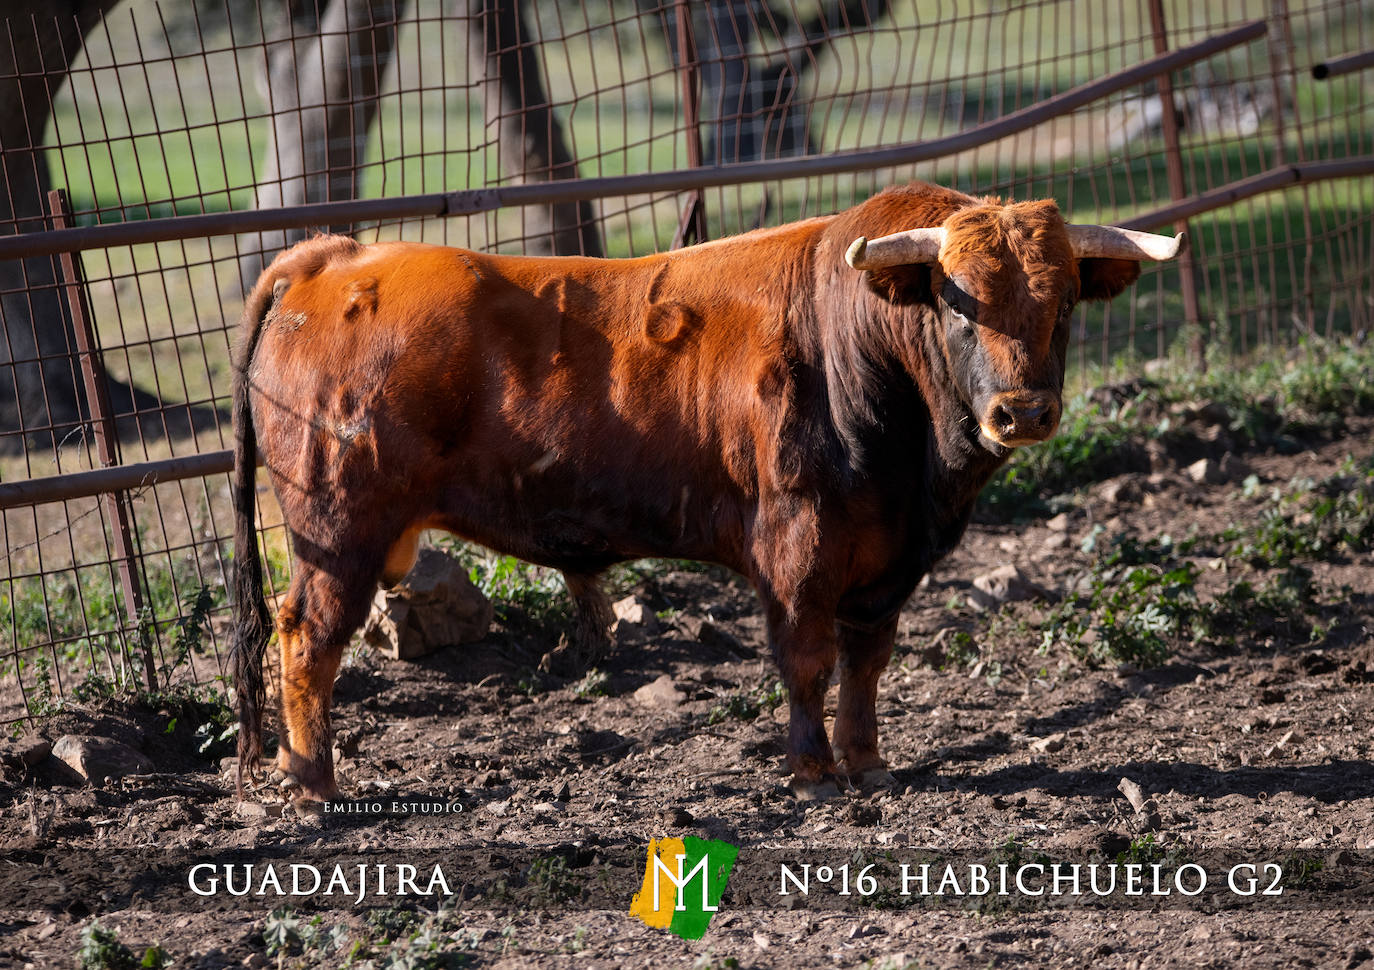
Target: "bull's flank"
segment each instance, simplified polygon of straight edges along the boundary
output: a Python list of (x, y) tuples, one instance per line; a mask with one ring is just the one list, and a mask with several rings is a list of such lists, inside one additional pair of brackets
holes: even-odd
[[(1049, 439), (1060, 420), (1070, 313), (1079, 299), (1111, 299), (1139, 277), (1139, 260), (1178, 251), (1173, 239), (1069, 230), (1052, 200), (1011, 204), (914, 183), (886, 191), (848, 211), (635, 260), (501, 256), (399, 241), (364, 246), (339, 236), (315, 237), (280, 255), (258, 280), (245, 309), (235, 385), (236, 630), (233, 665), (240, 717), (239, 781), (259, 763), (262, 729), (262, 662), (270, 632), (254, 526), (254, 452), (261, 452), (288, 526), (294, 563), (291, 585), (277, 617), (284, 720), (277, 764), (310, 800), (337, 796), (331, 748), (330, 698), (342, 651), (368, 610), (375, 586), (400, 580), (414, 561), (421, 532), (435, 528), (564, 573), (578, 610), (574, 651), (587, 663), (606, 647), (609, 612), (596, 577), (617, 561), (659, 556), (718, 562), (748, 578), (757, 592), (790, 702), (788, 754), (795, 792), (805, 797), (833, 793), (839, 780), (879, 785), (889, 777), (877, 746), (877, 682), (891, 655), (899, 612), (922, 576), (960, 540), (979, 491), (1014, 448)], [(837, 663), (840, 693), (831, 738), (824, 727), (822, 701)], [(940, 229), (894, 242), (882, 240), (914, 229)]]

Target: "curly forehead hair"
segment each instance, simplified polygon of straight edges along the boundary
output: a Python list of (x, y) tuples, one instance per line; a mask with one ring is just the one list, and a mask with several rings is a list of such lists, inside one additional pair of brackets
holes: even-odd
[(1072, 297), (1078, 275), (1063, 220), (1053, 200), (1024, 203), (979, 205), (954, 213), (946, 223), (948, 234), (939, 258), (944, 273), (978, 303), (981, 334), (995, 367), (1009, 380), (1028, 365), (1039, 362), (1048, 354), (1058, 314), (1066, 297)]

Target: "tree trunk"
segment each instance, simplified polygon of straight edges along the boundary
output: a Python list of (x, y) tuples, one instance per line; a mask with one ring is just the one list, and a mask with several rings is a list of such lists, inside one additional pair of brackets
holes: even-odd
[[(846, 0), (824, 3), (818, 15), (806, 20), (799, 19), (795, 5), (772, 9), (765, 0), (711, 0), (707, 3), (689, 2), (702, 86), (701, 113), (705, 130), (704, 162), (711, 165), (815, 153), (809, 130), (809, 105), (799, 99), (802, 77), (834, 38), (865, 30), (888, 13), (889, 0)], [(787, 52), (771, 63), (751, 59), (750, 52), (759, 24), (781, 32), (780, 45)], [(675, 59), (678, 50), (675, 21), (669, 10), (662, 20)]]
[[(476, 81), (479, 70), (484, 81), (486, 124), (498, 124), (500, 162), (507, 176), (520, 182), (545, 181), (577, 177), (577, 166), (567, 146), (561, 125), (553, 110), (543, 82), (535, 43), (531, 40), (523, 12), (524, 0), (467, 0), (472, 23), (469, 28), (469, 72)], [(526, 253), (601, 256), (603, 251), (594, 208), (589, 200), (526, 208), (525, 249)]]
[[(309, 3), (293, 12), (292, 31), (296, 38), (279, 40), (270, 49), (268, 71), (272, 130), (265, 157), (265, 167), (257, 179), (255, 208), (261, 209), (356, 198), (368, 132), (377, 110), (380, 83), (394, 49), (397, 25), (406, 0), (330, 0), (315, 28)], [(240, 256), (240, 274), (245, 293), (277, 252), (306, 237), (306, 228), (270, 231), (241, 237), (244, 242), (261, 239), (261, 247)], [(332, 226), (331, 231), (348, 232), (351, 226)]]
[[(3, 12), (10, 28), (0, 34), (0, 233), (31, 232), (46, 228), (46, 194), (51, 184), (42, 142), (52, 107), (52, 100), (81, 49), (84, 38), (116, 0), (11, 0)], [(52, 256), (0, 261), (0, 395), (0, 450), (12, 451), (23, 446), (19, 431), (62, 436), (81, 420), (83, 405), (71, 322), (57, 288), (56, 262)]]

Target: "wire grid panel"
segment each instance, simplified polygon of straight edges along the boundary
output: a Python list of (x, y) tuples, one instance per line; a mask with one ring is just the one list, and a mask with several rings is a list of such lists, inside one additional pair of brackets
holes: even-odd
[[(1055, 197), (1073, 221), (1116, 221), (1172, 201), (1164, 138), (1170, 118), (1178, 131), (1183, 195), (1193, 195), (1283, 165), (1374, 152), (1374, 81), (1357, 73), (1317, 83), (1311, 64), (1374, 45), (1374, 7), (1326, 0), (1159, 4), (1165, 30), (1155, 30), (1147, 0), (989, 4), (943, 0), (542, 1), (341, 0), (300, 6), (294, 19), (273, 3), (163, 4), (135, 0), (88, 24), (46, 24), (42, 13), (5, 22), (15, 69), (0, 80), (29, 137), (0, 139), (9, 192), (0, 231), (33, 231), (51, 222), (28, 188), (65, 186), (78, 224), (449, 190), (830, 153), (935, 139), (986, 122), (1153, 55), (1264, 17), (1269, 35), (1174, 75), (1171, 105), (1153, 84), (1131, 89), (978, 149), (900, 169), (763, 182), (701, 192), (708, 236), (844, 209), (891, 182), (917, 177), (1004, 197)], [(107, 503), (76, 499), (3, 512), (8, 577), (0, 588), (0, 720), (23, 716), (47, 690), (66, 691), (74, 669), (125, 679), (150, 641), (166, 678), (203, 679), (223, 668), (228, 480), (214, 476), (127, 494), (144, 608), (139, 618), (121, 600), (118, 553)], [(81, 262), (118, 432), (116, 460), (129, 463), (227, 448), (231, 334), (245, 288), (273, 253), (305, 233), (278, 231), (86, 251)], [(1368, 327), (1374, 187), (1347, 179), (1272, 193), (1191, 220), (1202, 326), (1216, 345), (1238, 349)], [(56, 259), (37, 257), (0, 263), (5, 363), (0, 366), (0, 479), (32, 479), (98, 465), (73, 328)], [(513, 252), (635, 255), (667, 248), (681, 227), (687, 194), (648, 193), (455, 217), (327, 227), (369, 239), (399, 237)], [(1185, 319), (1177, 268), (1150, 268), (1128, 299), (1080, 312), (1074, 341), (1080, 370), (1165, 354)], [(209, 596), (203, 655), (180, 658), (173, 649), (197, 599)], [(276, 589), (286, 574), (286, 541), (266, 490), (262, 522)]]

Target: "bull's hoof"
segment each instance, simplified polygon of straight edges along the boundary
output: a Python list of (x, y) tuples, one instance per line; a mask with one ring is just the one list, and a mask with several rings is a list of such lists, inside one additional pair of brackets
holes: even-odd
[(286, 773), (278, 784), (282, 794), (297, 806), (304, 801), (319, 803), (337, 799), (341, 796), (336, 784), (306, 784), (294, 774)]
[(862, 791), (886, 790), (891, 791), (898, 787), (898, 783), (894, 776), (884, 767), (876, 767), (855, 772), (851, 771), (848, 775), (851, 784)]
[(794, 777), (790, 784), (791, 789), (798, 802), (812, 802), (828, 800), (839, 797), (841, 793), (839, 785), (833, 776), (826, 776), (816, 780), (807, 780)]
[(896, 780), (887, 769), (887, 763), (880, 757), (873, 756), (853, 762), (841, 756), (837, 758), (840, 773), (847, 778), (851, 786), (862, 791), (891, 790), (897, 786)]

